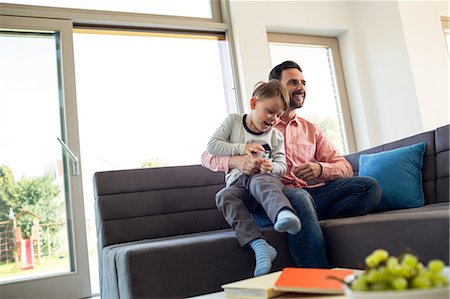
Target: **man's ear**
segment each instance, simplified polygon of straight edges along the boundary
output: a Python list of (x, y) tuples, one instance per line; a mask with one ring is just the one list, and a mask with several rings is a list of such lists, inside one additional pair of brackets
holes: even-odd
[(252, 97), (250, 100), (250, 107), (252, 110), (255, 109), (256, 103), (257, 101), (256, 97)]

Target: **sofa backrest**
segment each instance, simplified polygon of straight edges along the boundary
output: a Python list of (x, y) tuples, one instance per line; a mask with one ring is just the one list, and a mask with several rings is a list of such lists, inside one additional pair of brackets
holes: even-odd
[(112, 244), (193, 233), (228, 228), (229, 226), (215, 206), (215, 195), (217, 191), (224, 187), (224, 173), (215, 173), (198, 165), (188, 166), (138, 169), (98, 172), (94, 176), (94, 188), (96, 217), (99, 249)]
[(376, 153), (414, 144), (421, 142), (425, 142), (427, 146), (423, 161), (422, 174), (422, 182), (425, 199), (425, 204), (449, 201), (449, 124), (434, 130), (422, 133), (416, 135), (358, 152), (350, 154), (345, 156), (348, 161), (353, 165), (354, 175), (358, 175), (359, 169), (359, 155)]
[(449, 178), (450, 158), (449, 146), (450, 126), (448, 125), (436, 129), (435, 135), (436, 141), (436, 169), (437, 167), (436, 176), (436, 202), (442, 202), (449, 201)]

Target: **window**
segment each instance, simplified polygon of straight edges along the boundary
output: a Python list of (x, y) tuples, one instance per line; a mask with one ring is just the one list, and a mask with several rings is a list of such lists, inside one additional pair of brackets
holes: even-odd
[[(91, 253), (96, 250), (96, 238), (92, 183), (93, 174), (97, 171), (150, 167), (199, 164), (201, 156), (211, 135), (228, 113), (236, 111), (234, 95), (224, 91), (231, 88), (231, 75), (229, 55), (220, 55), (227, 52), (226, 42), (223, 35), (184, 33), (182, 34), (134, 31), (91, 30), (76, 30), (74, 36), (74, 46), (81, 155), (83, 159), (83, 186), (87, 219), (88, 223), (89, 249)], [(90, 265), (96, 280), (97, 256), (92, 254)], [(226, 94), (233, 96), (227, 99)]]
[(286, 60), (292, 60), (298, 63), (301, 67), (307, 83), (307, 95), (305, 104), (297, 113), (301, 116), (319, 125), (322, 129), (327, 137), (343, 155), (355, 150), (355, 145), (347, 99), (336, 39), (332, 38), (300, 36), (296, 35), (280, 34), (269, 33), (268, 35), (272, 64), (274, 66)]

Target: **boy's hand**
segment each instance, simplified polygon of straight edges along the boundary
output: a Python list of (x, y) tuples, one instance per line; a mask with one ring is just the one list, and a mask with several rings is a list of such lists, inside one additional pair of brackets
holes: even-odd
[(265, 151), (264, 147), (260, 144), (254, 143), (249, 143), (251, 144), (246, 144), (244, 151), (245, 154), (248, 155), (252, 156), (254, 155), (259, 156), (260, 153)]
[(272, 162), (270, 160), (266, 159), (261, 159), (260, 173), (266, 174), (267, 173), (271, 173), (272, 171)]
[(260, 163), (261, 165), (260, 159), (249, 155), (244, 155), (242, 156), (233, 156), (230, 158), (229, 165), (230, 169), (236, 168), (240, 170), (243, 174), (250, 175), (257, 173), (260, 171)]

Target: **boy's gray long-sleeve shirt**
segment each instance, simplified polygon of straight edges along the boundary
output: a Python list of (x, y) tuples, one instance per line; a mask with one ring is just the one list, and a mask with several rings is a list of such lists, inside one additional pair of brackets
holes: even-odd
[[(253, 143), (257, 143), (262, 145), (267, 144), (269, 145), (271, 149), (269, 153), (269, 157), (272, 161), (272, 172), (282, 177), (287, 170), (284, 143), (284, 139), (282, 133), (276, 129), (272, 128), (262, 134), (257, 134), (246, 129), (245, 120), (246, 115), (241, 115), (233, 113), (228, 116), (214, 134), (208, 143), (207, 150), (210, 154), (218, 156), (224, 156), (245, 155), (244, 151), (246, 144)], [(227, 186), (230, 186), (242, 173), (237, 169), (232, 169), (225, 176)]]

